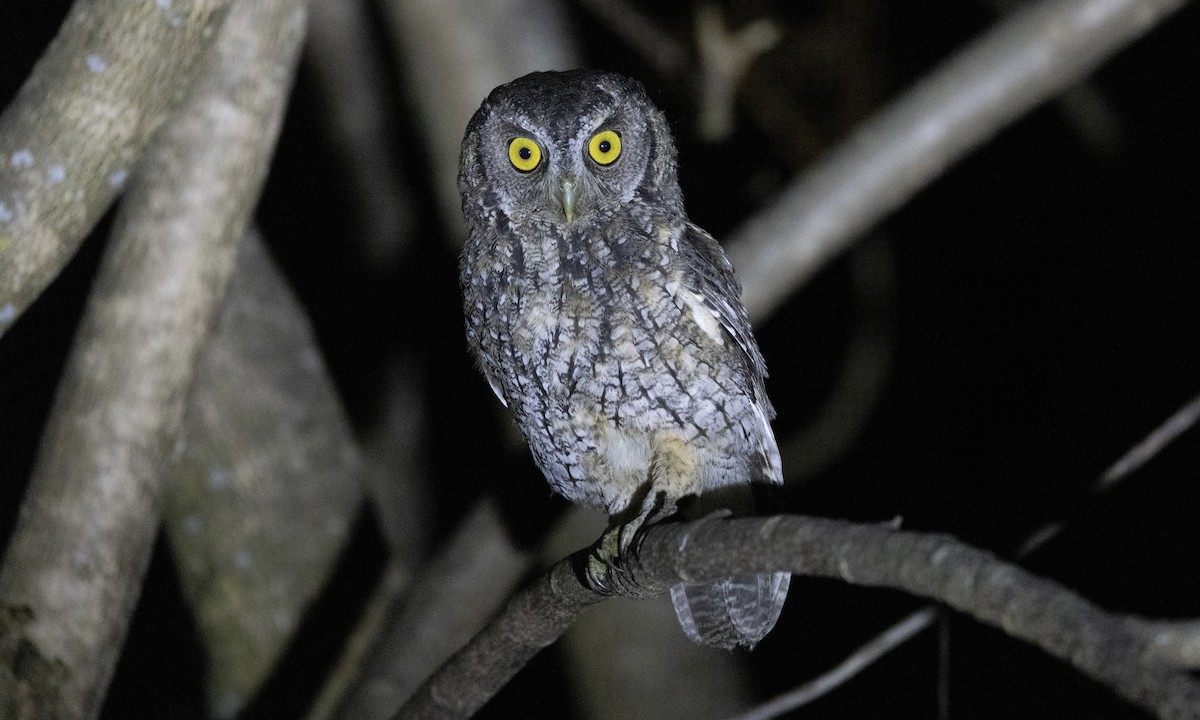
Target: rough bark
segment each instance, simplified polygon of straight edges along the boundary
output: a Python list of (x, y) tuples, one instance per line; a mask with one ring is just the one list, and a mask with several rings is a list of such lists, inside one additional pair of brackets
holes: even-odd
[(177, 0), (173, 2), (128, 2), (124, 0), (79, 0), (15, 99), (0, 117), (0, 336), (55, 277), (125, 185), (143, 149), (194, 78), (202, 57), (231, 0)]
[[(788, 570), (795, 574), (839, 579), (856, 585), (893, 588), (936, 600), (1034, 645), (1109, 687), (1129, 701), (1170, 720), (1200, 719), (1200, 683), (1184, 670), (1160, 660), (1147, 634), (1130, 629), (1139, 621), (1107, 613), (1060, 584), (1033, 575), (982, 550), (972, 548), (948, 536), (901, 531), (886, 526), (857, 524), (802, 516), (776, 516), (771, 518), (707, 520), (690, 523), (667, 523), (648, 528), (614, 580), (619, 595), (644, 599), (664, 593), (676, 582), (706, 582), (738, 573)], [(513, 598), (503, 612), (422, 686), (396, 718), (468, 718), (537, 652), (556, 640), (582, 610), (606, 597), (580, 578), (590, 548), (562, 561)]]
[[(85, 718), (98, 714), (135, 605), (158, 526), (163, 466), (173, 449), (201, 343), (210, 328), (232, 271), (237, 245), (256, 200), (278, 129), (303, 29), (304, 7), (290, 0), (244, 0), (235, 6), (187, 99), (179, 105), (137, 170), (114, 230), (59, 390), (22, 508), (0, 574), (0, 616), (9, 622), (1, 631), (14, 654), (0, 658), (0, 694), (17, 699), (16, 715), (24, 717)], [(21, 703), (22, 698), (41, 698), (43, 703)]]

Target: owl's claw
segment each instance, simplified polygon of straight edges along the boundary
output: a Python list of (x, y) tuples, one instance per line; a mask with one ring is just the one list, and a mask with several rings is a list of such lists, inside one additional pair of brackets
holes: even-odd
[(608, 594), (616, 594), (618, 582), (615, 582), (615, 575), (622, 572), (619, 562), (621, 551), (620, 533), (625, 526), (621, 525), (607, 529), (594, 547), (587, 560), (586, 574), (590, 585), (601, 592)]
[(658, 492), (648, 496), (641, 507), (638, 515), (626, 522), (613, 526), (606, 530), (594, 547), (587, 561), (586, 573), (589, 583), (599, 591), (609, 594), (636, 594), (637, 586), (628, 567), (628, 560), (633, 557), (638, 538), (643, 529), (674, 512), (674, 505), (666, 502), (664, 493)]

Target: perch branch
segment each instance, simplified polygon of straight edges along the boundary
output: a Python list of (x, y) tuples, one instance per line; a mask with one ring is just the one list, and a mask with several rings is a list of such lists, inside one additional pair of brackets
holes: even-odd
[(728, 242), (729, 255), (743, 281), (745, 305), (752, 316), (764, 316), (869, 228), (921, 190), (949, 166), (1034, 107), (1081, 80), (1112, 55), (1184, 5), (1186, 0), (1040, 0), (1002, 20), (991, 30), (957, 54), (857, 130), (846, 142), (800, 177), (773, 204), (749, 220)]
[[(1200, 410), (1200, 396), (1196, 396), (1180, 408), (1111, 466), (1093, 486), (1092, 491), (1097, 493), (1107, 491), (1156, 455), (1172, 441), (1193, 425)], [(1130, 629), (1143, 635), (1154, 651), (1167, 663), (1200, 670), (1200, 621), (1186, 622), (1168, 622), (1135, 622)], [(772, 699), (739, 720), (770, 717), (796, 708), (821, 696), (804, 692), (805, 688), (835, 677), (842, 681), (851, 677), (840, 670), (868, 649), (887, 644), (887, 638), (931, 610), (933, 606), (926, 606), (905, 617), (866, 644), (837, 666), (808, 684)], [(1063, 526), (1061, 522), (1051, 522), (1034, 531), (1022, 544), (1015, 554), (1016, 558), (1025, 558), (1058, 534)], [(885, 654), (872, 652), (865, 662), (873, 662)], [(884, 651), (901, 644), (897, 641)]]
[(17, 710), (20, 717), (86, 718), (97, 716), (133, 611), (158, 527), (162, 472), (180, 429), (185, 398), (203, 340), (215, 316), (232, 270), (237, 245), (255, 201), (277, 133), (303, 29), (304, 7), (289, 0), (244, 0), (234, 6), (186, 99), (180, 103), (139, 166), (120, 213), (68, 363), (0, 575), (0, 640), (6, 653), (0, 659), (0, 697), (29, 700)]
[[(893, 588), (938, 601), (1037, 646), (1111, 688), (1131, 702), (1170, 720), (1200, 719), (1200, 684), (1181, 670), (1158, 659), (1144, 634), (1130, 629), (1140, 622), (1107, 613), (1058, 583), (1035, 576), (990, 554), (943, 535), (915, 533), (890, 528), (799, 516), (772, 517), (659, 524), (647, 530), (617, 579), (625, 594), (638, 598), (660, 594), (676, 582), (707, 582), (737, 574), (783, 570), (796, 574), (840, 579), (858, 585)], [(604, 595), (583, 583), (576, 569), (586, 560), (589, 549), (560, 562), (533, 584), (513, 597), (504, 612), (428, 680), (396, 718), (469, 717), (537, 652), (554, 641), (584, 608), (603, 599)]]
[(182, 88), (187, 88), (230, 0), (179, 0), (173, 3), (131, 2), (124, 0), (77, 0), (56, 37), (11, 103), (0, 116), (0, 336), (6, 331), (60, 271), (124, 185), (144, 146), (162, 123)]

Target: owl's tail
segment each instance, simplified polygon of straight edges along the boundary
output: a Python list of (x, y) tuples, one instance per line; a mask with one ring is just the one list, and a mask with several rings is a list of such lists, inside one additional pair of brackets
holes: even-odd
[(735, 577), (705, 585), (676, 585), (671, 590), (671, 596), (678, 620), (687, 636), (695, 643), (728, 649), (741, 645), (751, 650), (774, 627), (785, 601), (791, 577), (790, 573), (778, 572)]

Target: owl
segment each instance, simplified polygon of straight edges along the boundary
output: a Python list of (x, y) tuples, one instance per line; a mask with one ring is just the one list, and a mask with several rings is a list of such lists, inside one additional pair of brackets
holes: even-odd
[[(741, 287), (719, 243), (688, 219), (677, 178), (676, 151), (667, 121), (638, 82), (606, 71), (534, 72), (493, 90), (469, 122), (464, 136), (458, 181), (468, 230), (460, 267), (468, 343), (492, 389), (513, 415), (549, 485), (568, 500), (606, 510), (619, 541), (607, 563), (624, 551), (640, 526), (683, 510), (727, 508), (739, 513), (753, 512), (750, 483), (782, 483), (782, 469), (770, 421), (775, 414), (764, 388), (766, 368), (740, 300)], [(684, 632), (695, 642), (724, 648), (753, 647), (776, 624), (791, 577), (784, 572), (733, 577), (716, 584), (676, 586), (670, 594)]]

